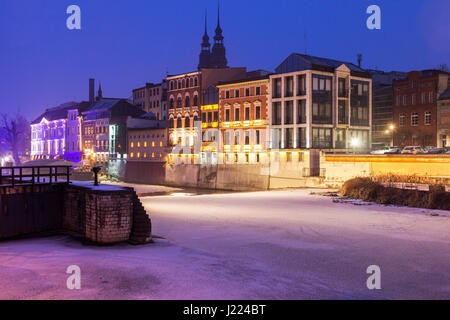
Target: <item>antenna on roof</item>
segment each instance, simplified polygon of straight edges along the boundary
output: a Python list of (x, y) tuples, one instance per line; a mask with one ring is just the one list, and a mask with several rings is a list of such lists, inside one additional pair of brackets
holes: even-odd
[(362, 55), (360, 52), (358, 55), (357, 53), (358, 67), (360, 68), (361, 67)]

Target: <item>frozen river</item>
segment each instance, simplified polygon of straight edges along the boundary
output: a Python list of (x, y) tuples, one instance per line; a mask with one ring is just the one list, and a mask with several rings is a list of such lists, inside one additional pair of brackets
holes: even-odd
[[(312, 194), (307, 190), (285, 191), (199, 195), (176, 193), (169, 196), (148, 197), (140, 199), (152, 217), (155, 244), (134, 247), (126, 244), (108, 247), (84, 246), (77, 240), (67, 236), (61, 236), (0, 242), (0, 298), (77, 299), (81, 298), (136, 299), (395, 299), (429, 298), (450, 299), (450, 214), (431, 210), (337, 203), (333, 203), (331, 198)], [(70, 265), (80, 265), (82, 276), (82, 290), (67, 290), (65, 269)], [(381, 290), (368, 290), (366, 284), (369, 275), (365, 272), (369, 265), (378, 265), (381, 271)]]

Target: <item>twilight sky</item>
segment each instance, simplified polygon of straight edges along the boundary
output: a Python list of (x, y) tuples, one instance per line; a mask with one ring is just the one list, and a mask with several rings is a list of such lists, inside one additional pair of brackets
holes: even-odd
[[(204, 26), (204, 10), (208, 9), (208, 31), (211, 39), (217, 22), (217, 0), (113, 0), (0, 0), (0, 112), (13, 113), (19, 111), (31, 121), (45, 109), (69, 101), (88, 100), (88, 78), (92, 77), (101, 82), (104, 96), (130, 98), (132, 89), (142, 86), (147, 82), (158, 82), (166, 75), (196, 70)], [(308, 54), (355, 62), (357, 53), (363, 53), (362, 67), (404, 71), (432, 68), (444, 63), (450, 66), (450, 1), (446, 0), (276, 0), (221, 0), (221, 23), (224, 33), (229, 66), (246, 66), (249, 70), (264, 69), (272, 71), (290, 52), (305, 52), (304, 34), (306, 30)], [(81, 7), (81, 30), (68, 30), (66, 26), (66, 9), (71, 3)], [(366, 8), (373, 3), (381, 7), (381, 30), (368, 30)]]

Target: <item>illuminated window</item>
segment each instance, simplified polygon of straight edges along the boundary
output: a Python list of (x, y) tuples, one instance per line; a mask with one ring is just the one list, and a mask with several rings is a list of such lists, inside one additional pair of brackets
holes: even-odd
[(162, 158), (162, 154), (160, 153), (159, 157)]
[(132, 159), (134, 157), (134, 153), (131, 153), (130, 156)]
[(131, 142), (131, 148), (134, 148), (134, 144), (135, 143)]
[(160, 147), (164, 146), (163, 145), (162, 140), (160, 143)]
[(145, 152), (144, 154), (144, 158), (147, 158), (147, 154)]
[(155, 156), (154, 152), (153, 154), (152, 152), (152, 158), (156, 157)]
[(137, 158), (140, 158), (140, 152), (137, 153)]
[(137, 145), (138, 149), (140, 146), (140, 142), (138, 142)]
[(144, 147), (147, 148), (147, 142), (144, 142)]
[(155, 142), (153, 141), (152, 143), (152, 147), (155, 147)]

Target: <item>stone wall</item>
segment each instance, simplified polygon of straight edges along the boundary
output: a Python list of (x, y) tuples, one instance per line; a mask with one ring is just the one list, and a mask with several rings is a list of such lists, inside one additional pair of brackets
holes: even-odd
[(103, 186), (95, 187), (90, 183), (74, 184), (60, 184), (52, 185), (18, 186), (11, 188), (0, 188), (0, 238), (4, 238), (37, 232), (56, 230), (66, 230), (84, 235), (86, 239), (96, 243), (107, 244), (129, 241), (135, 244), (151, 242), (151, 221), (133, 189), (113, 186)]

